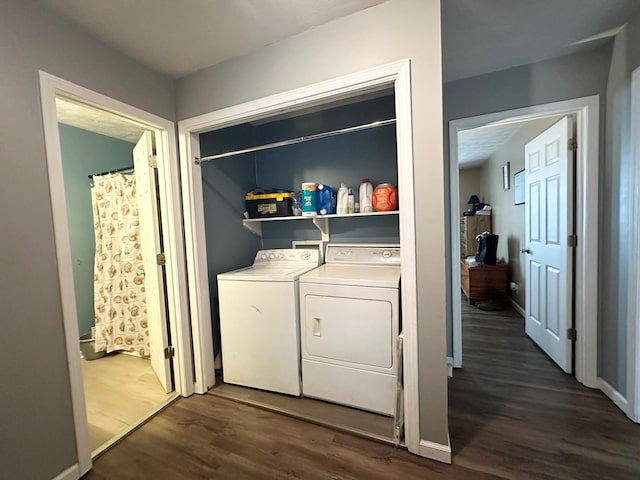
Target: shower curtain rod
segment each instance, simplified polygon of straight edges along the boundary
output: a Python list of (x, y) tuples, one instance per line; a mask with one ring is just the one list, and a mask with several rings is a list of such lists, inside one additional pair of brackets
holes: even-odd
[(117, 173), (129, 171), (133, 171), (134, 170), (134, 166), (129, 166), (131, 167), (125, 167), (117, 169), (107, 171), (99, 173), (91, 174), (88, 175), (88, 178), (91, 179), (95, 176), (99, 176), (101, 175)]
[(231, 156), (259, 151), (278, 147), (291, 145), (304, 142), (353, 132), (389, 125), (395, 123), (397, 119), (387, 119), (389, 120), (376, 121), (366, 124), (354, 126), (312, 135), (295, 138), (267, 144), (208, 156), (203, 157), (196, 159), (196, 164), (203, 162)]

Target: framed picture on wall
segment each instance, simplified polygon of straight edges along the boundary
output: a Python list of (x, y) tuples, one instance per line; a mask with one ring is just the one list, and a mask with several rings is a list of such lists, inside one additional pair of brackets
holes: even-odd
[(505, 163), (502, 168), (503, 174), (503, 190), (506, 191), (510, 189), (510, 162)]
[(525, 203), (525, 171), (524, 169), (514, 174), (514, 205), (520, 205)]

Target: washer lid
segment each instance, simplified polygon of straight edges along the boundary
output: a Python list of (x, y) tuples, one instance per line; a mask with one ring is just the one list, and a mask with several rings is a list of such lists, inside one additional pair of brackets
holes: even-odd
[(297, 280), (300, 275), (314, 268), (316, 265), (301, 265), (256, 265), (229, 272), (222, 273), (217, 275), (218, 280), (251, 281), (271, 281), (276, 282), (293, 281)]
[(388, 265), (366, 265), (344, 264), (326, 264), (300, 276), (300, 282), (308, 283), (353, 286), (377, 287), (390, 288), (398, 288), (401, 275), (401, 270), (400, 266)]

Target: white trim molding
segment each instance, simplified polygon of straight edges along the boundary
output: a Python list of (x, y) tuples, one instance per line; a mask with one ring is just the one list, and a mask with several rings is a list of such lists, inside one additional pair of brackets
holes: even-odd
[(599, 191), (599, 95), (580, 98), (460, 119), (449, 123), (450, 195), (451, 279), (453, 345), (454, 367), (462, 367), (462, 338), (460, 284), (459, 180), (458, 163), (458, 133), (465, 130), (492, 125), (497, 125), (560, 115), (577, 115), (576, 129), (578, 145), (575, 179), (576, 233), (578, 237), (575, 267), (575, 327), (578, 332), (575, 355), (575, 376), (580, 383), (592, 388), (600, 388), (597, 379), (597, 350), (598, 264), (592, 260), (593, 252), (598, 252), (598, 196), (592, 193)]
[(630, 128), (631, 148), (631, 165), (629, 183), (631, 190), (631, 208), (629, 254), (628, 265), (629, 270), (628, 285), (627, 326), (628, 330), (627, 341), (627, 391), (628, 407), (627, 414), (635, 423), (640, 423), (640, 67), (632, 72), (631, 87), (631, 124)]
[(432, 442), (424, 440), (420, 440), (420, 455), (424, 457), (432, 459), (443, 463), (450, 464), (452, 463), (452, 457), (450, 439), (449, 437), (446, 445)]
[(599, 376), (597, 379), (599, 389), (621, 410), (627, 414), (629, 405), (627, 399), (618, 391), (605, 380)]
[(65, 470), (51, 480), (76, 480), (80, 478), (80, 472), (78, 464), (75, 464)]
[(199, 133), (205, 132), (264, 118), (285, 112), (346, 98), (383, 87), (394, 87), (396, 103), (396, 127), (398, 151), (398, 177), (399, 189), (405, 192), (401, 197), (400, 212), (403, 292), (402, 301), (404, 335), (405, 401), (405, 440), (409, 451), (421, 455), (419, 428), (420, 420), (418, 384), (417, 285), (415, 239), (415, 217), (413, 169), (413, 148), (411, 107), (410, 60), (402, 60), (374, 68), (215, 111), (179, 122), (180, 157), (183, 181), (183, 203), (188, 271), (192, 311), (193, 338), (198, 339), (193, 347), (196, 361), (196, 377), (206, 378), (206, 383), (198, 384), (195, 388), (205, 390), (214, 382), (211, 318), (205, 240), (201, 169), (197, 161), (200, 154)]
[(58, 95), (87, 105), (114, 113), (146, 127), (155, 132), (156, 142), (163, 236), (168, 239), (165, 245), (168, 311), (169, 323), (175, 352), (173, 373), (177, 393), (187, 396), (193, 393), (193, 383), (191, 345), (186, 288), (186, 277), (182, 231), (182, 216), (179, 203), (180, 193), (178, 179), (177, 147), (174, 123), (157, 116), (42, 71), (39, 71), (40, 91), (47, 163), (58, 268), (65, 340), (71, 387), (71, 397), (76, 439), (79, 475), (84, 475), (91, 467), (91, 456), (78, 340), (79, 336), (70, 246), (59, 132), (55, 100)]
[(511, 305), (518, 314), (524, 318), (525, 318), (526, 314), (525, 310), (516, 302), (513, 298), (509, 297), (509, 301)]

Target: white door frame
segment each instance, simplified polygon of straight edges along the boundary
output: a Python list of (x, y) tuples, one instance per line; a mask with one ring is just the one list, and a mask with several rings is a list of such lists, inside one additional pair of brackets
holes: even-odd
[(460, 232), (458, 150), (458, 133), (465, 130), (486, 126), (560, 115), (577, 115), (576, 128), (578, 140), (577, 162), (575, 175), (576, 181), (576, 232), (578, 236), (575, 267), (575, 327), (578, 333), (575, 349), (575, 376), (580, 383), (592, 388), (600, 388), (597, 376), (597, 311), (598, 304), (597, 263), (592, 260), (598, 251), (599, 131), (599, 95), (590, 96), (455, 120), (449, 123), (450, 191), (450, 208), (452, 324), (453, 330), (453, 363), (456, 368), (462, 367), (462, 327), (460, 289)]
[(175, 354), (174, 361), (174, 379), (177, 393), (186, 396), (193, 394), (193, 382), (190, 331), (189, 333), (185, 266), (182, 227), (175, 127), (174, 123), (93, 91), (44, 72), (40, 70), (40, 91), (53, 220), (66, 347), (71, 387), (71, 394), (77, 449), (79, 476), (91, 469), (91, 459), (82, 374), (79, 350), (79, 334), (73, 277), (59, 132), (55, 100), (58, 95), (120, 115), (155, 132), (160, 193), (160, 201), (163, 223), (162, 227), (165, 240), (166, 266), (166, 282), (169, 320)]
[(187, 266), (191, 297), (196, 379), (204, 379), (206, 383), (196, 383), (196, 391), (204, 391), (214, 383), (213, 348), (204, 223), (201, 168), (197, 161), (200, 155), (199, 134), (205, 132), (267, 117), (276, 114), (355, 95), (384, 86), (395, 87), (399, 190), (404, 193), (400, 198), (400, 240), (402, 255), (402, 272), (403, 292), (402, 299), (405, 371), (405, 440), (409, 451), (420, 455), (418, 376), (417, 297), (416, 274), (414, 183), (411, 109), (410, 60), (404, 60), (223, 109), (178, 122), (184, 201), (185, 233), (187, 248)]
[(640, 423), (640, 266), (640, 126), (640, 67), (632, 72), (631, 91), (631, 124), (630, 128), (631, 148), (631, 168), (630, 174), (631, 198), (630, 247), (628, 290), (628, 309), (627, 326), (628, 330), (627, 347), (627, 414), (635, 423)]

